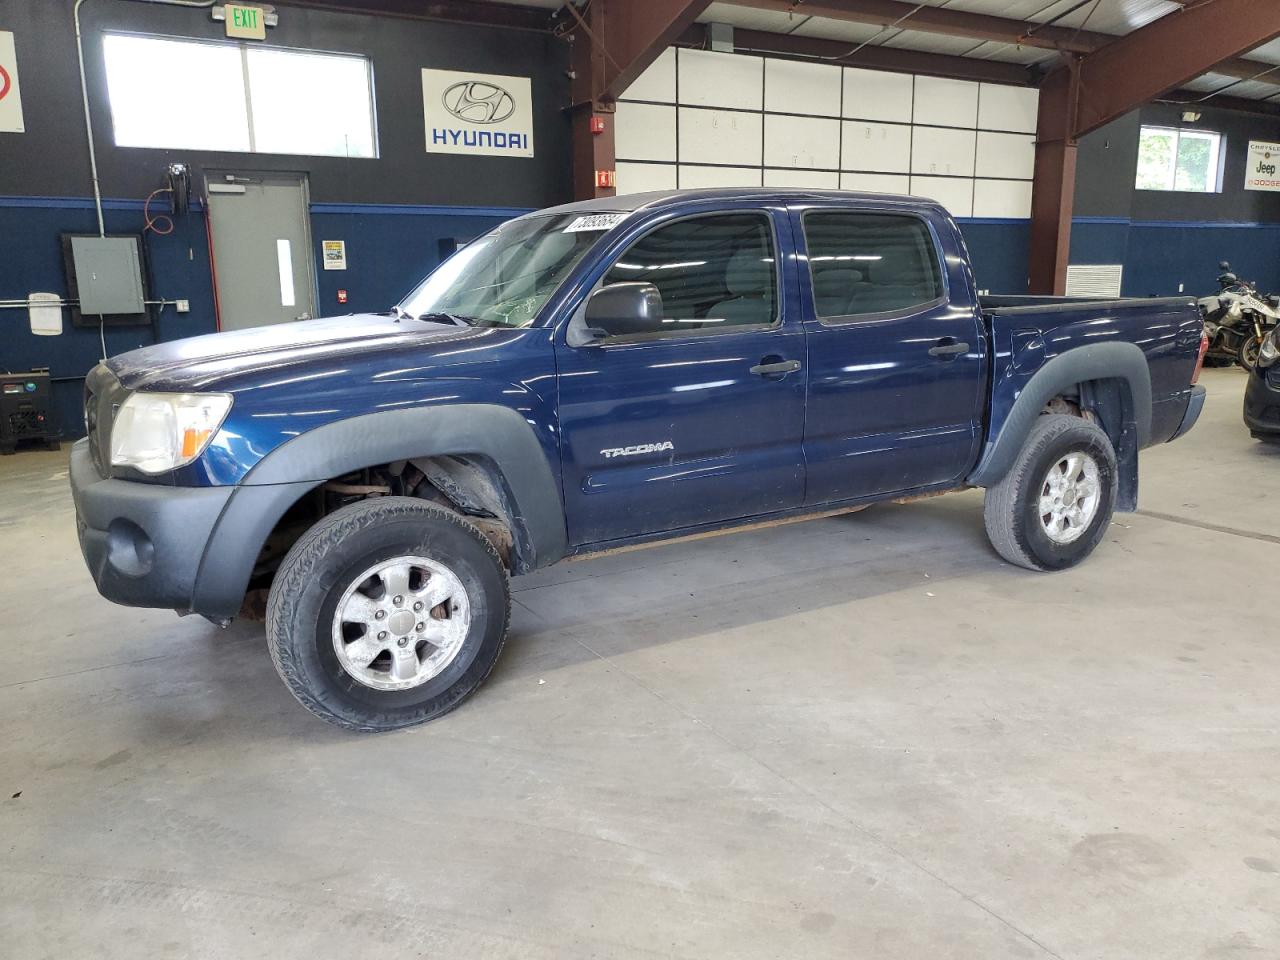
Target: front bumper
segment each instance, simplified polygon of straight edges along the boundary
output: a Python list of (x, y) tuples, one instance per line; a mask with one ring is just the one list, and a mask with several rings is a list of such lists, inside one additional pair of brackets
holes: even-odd
[(1255, 370), (1249, 374), (1245, 394), (1243, 417), (1253, 437), (1261, 439), (1280, 439), (1280, 365), (1275, 365), (1264, 371)]
[(196, 581), (206, 545), (236, 487), (177, 487), (102, 477), (97, 471), (87, 439), (73, 444), (70, 457), (70, 480), (82, 553), (99, 592), (110, 601), (131, 606), (170, 608), (183, 612), (191, 612)]

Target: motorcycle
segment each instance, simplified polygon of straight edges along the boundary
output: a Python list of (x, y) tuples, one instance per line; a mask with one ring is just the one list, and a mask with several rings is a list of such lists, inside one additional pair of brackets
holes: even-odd
[(1207, 358), (1227, 364), (1237, 362), (1247, 370), (1253, 370), (1264, 338), (1280, 321), (1280, 296), (1263, 297), (1252, 284), (1239, 278), (1231, 269), (1229, 262), (1223, 260), (1218, 267), (1223, 271), (1218, 277), (1219, 293), (1198, 300), (1209, 342)]

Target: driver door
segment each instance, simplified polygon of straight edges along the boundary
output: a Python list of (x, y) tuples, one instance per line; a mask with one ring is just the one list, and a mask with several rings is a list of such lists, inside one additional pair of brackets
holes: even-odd
[(644, 281), (657, 286), (664, 309), (652, 330), (585, 343), (573, 337), (557, 346), (564, 495), (570, 542), (576, 546), (604, 543), (771, 513), (800, 505), (804, 490), (802, 443), (806, 383), (804, 334), (794, 316), (795, 278), (789, 258), (780, 257), (780, 236), (790, 237), (788, 222), (764, 209), (739, 209), (671, 220), (644, 230), (613, 263), (601, 282)]

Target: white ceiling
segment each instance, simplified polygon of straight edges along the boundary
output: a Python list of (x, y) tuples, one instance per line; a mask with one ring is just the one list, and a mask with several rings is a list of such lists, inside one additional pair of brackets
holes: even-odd
[[(803, 4), (790, 13), (740, 6), (727, 2), (713, 2), (699, 19), (703, 22), (724, 22), (739, 28), (843, 41), (854, 45), (863, 44), (1031, 65), (1050, 62), (1056, 54), (1040, 48), (962, 38), (909, 29), (909, 20), (899, 27), (886, 28), (802, 14)], [(1057, 17), (1052, 26), (1083, 29), (1091, 32), (1124, 35), (1181, 9), (1181, 4), (1168, 0), (1099, 0), (1066, 14), (1080, 0), (923, 0), (931, 7), (1043, 23)], [(1257, 81), (1238, 81), (1218, 75), (1203, 77), (1187, 87), (1207, 93), (1231, 85), (1224, 93), (1251, 99), (1280, 98), (1280, 70)], [(1280, 65), (1280, 39), (1247, 54), (1250, 58)], [(552, 6), (555, 0), (521, 0), (521, 2)]]
[[(723, 2), (712, 2), (699, 21), (728, 23), (738, 28), (843, 41), (855, 46), (861, 44), (1031, 65), (1050, 62), (1055, 56), (1052, 50), (956, 37), (909, 29), (909, 19), (900, 27), (887, 28), (805, 15), (802, 2), (794, 12), (765, 10)], [(1173, 0), (1099, 0), (1066, 14), (1080, 0), (923, 0), (929, 7), (1043, 23), (1060, 16), (1052, 25), (1122, 36), (1182, 8)], [(1210, 73), (1185, 86), (1204, 94), (1219, 90), (1228, 95), (1253, 99), (1280, 98), (1280, 69), (1259, 79), (1242, 81)], [(1269, 64), (1280, 64), (1280, 38), (1252, 51), (1247, 57)], [(506, 2), (552, 10), (562, 6), (565, 0), (501, 0)]]

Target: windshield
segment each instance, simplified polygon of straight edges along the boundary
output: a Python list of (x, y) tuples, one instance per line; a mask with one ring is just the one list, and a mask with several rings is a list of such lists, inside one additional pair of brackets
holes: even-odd
[(397, 308), (397, 313), (415, 318), (442, 315), (477, 325), (523, 327), (529, 325), (561, 282), (603, 234), (622, 219), (626, 214), (584, 216), (572, 214), (512, 220), (457, 251), (420, 284)]

